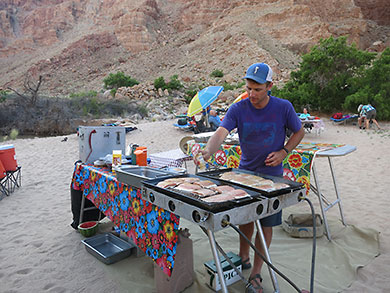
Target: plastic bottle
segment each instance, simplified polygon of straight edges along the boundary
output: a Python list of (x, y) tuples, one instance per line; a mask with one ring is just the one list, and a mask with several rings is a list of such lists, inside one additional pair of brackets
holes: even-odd
[(133, 153), (136, 155), (136, 164), (139, 166), (147, 166), (147, 151), (146, 147), (140, 147), (141, 149), (136, 148), (138, 149)]

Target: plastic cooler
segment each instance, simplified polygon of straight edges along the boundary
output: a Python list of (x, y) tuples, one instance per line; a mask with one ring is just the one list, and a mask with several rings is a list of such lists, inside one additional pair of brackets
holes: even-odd
[(4, 178), (6, 175), (6, 171), (0, 159), (0, 179)]
[(4, 145), (0, 146), (0, 162), (1, 160), (3, 166), (6, 171), (15, 171), (17, 168), (17, 163), (16, 158), (15, 149), (13, 145)]

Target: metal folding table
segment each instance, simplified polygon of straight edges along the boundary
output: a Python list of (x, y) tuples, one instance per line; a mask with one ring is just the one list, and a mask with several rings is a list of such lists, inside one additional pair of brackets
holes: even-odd
[(322, 215), (324, 220), (326, 234), (328, 239), (331, 240), (331, 235), (326, 215), (327, 211), (334, 206), (338, 206), (342, 222), (345, 227), (346, 224), (342, 207), (341, 198), (339, 194), (334, 167), (332, 160), (332, 157), (344, 156), (358, 149), (354, 146), (348, 145), (343, 146), (328, 150), (320, 151), (315, 154), (319, 157), (327, 157), (332, 177), (335, 193), (336, 199), (333, 201), (328, 200), (321, 191), (318, 175), (314, 159), (313, 161), (312, 168), (315, 185), (311, 184), (310, 183), (310, 187), (313, 191), (318, 197)]

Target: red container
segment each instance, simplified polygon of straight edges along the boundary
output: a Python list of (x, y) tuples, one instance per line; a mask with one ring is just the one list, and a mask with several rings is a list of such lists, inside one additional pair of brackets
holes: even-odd
[(6, 171), (0, 159), (0, 179), (4, 178), (6, 175)]
[(13, 145), (3, 145), (1, 146), (0, 147), (0, 160), (2, 163), (6, 171), (15, 171), (17, 168), (17, 164), (15, 152), (15, 149)]
[(136, 155), (136, 164), (139, 166), (147, 166), (147, 153), (146, 149), (140, 149), (142, 150), (137, 150), (133, 153)]

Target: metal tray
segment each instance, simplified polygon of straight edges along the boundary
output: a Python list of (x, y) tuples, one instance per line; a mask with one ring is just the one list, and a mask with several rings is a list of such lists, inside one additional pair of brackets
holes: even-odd
[[(285, 179), (281, 177), (274, 176), (268, 175), (246, 170), (233, 168), (224, 169), (202, 172), (196, 174), (211, 179), (217, 179), (223, 182), (242, 187), (259, 192), (259, 193), (268, 198), (274, 197), (291, 192), (304, 188), (304, 184)], [(290, 187), (280, 189), (272, 191), (268, 191), (260, 189), (250, 186), (226, 180), (220, 178), (220, 175), (227, 172), (231, 172), (232, 171), (238, 173), (243, 173), (255, 175), (260, 176), (264, 178), (269, 179), (275, 182), (279, 182), (284, 183), (289, 185)]]
[(117, 180), (125, 184), (139, 188), (143, 187), (142, 186), (142, 181), (149, 179), (161, 178), (170, 176), (179, 174), (178, 173), (172, 172), (165, 170), (158, 169), (145, 166), (120, 166), (115, 169)]
[(82, 240), (83, 245), (84, 244), (87, 251), (101, 261), (106, 264), (111, 264), (123, 259), (131, 255), (131, 252), (134, 245), (110, 233), (105, 233), (103, 234), (99, 234), (95, 236)]
[[(171, 197), (204, 209), (215, 213), (230, 209), (236, 207), (244, 205), (264, 198), (260, 193), (240, 186), (239, 188), (245, 190), (251, 197), (221, 202), (208, 202), (201, 200), (201, 199), (173, 189), (159, 187), (157, 184), (167, 178), (160, 178), (144, 181), (143, 180), (143, 185), (147, 188), (151, 189), (155, 191)], [(207, 178), (200, 176), (189, 174), (186, 174), (178, 176), (172, 176), (168, 178), (197, 177), (201, 180), (209, 180), (213, 182), (218, 185), (229, 185), (236, 188), (239, 186), (233, 184), (229, 182), (226, 182), (212, 178)]]

